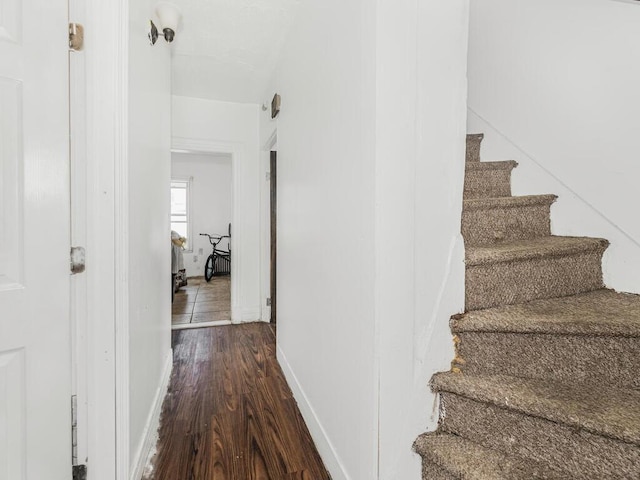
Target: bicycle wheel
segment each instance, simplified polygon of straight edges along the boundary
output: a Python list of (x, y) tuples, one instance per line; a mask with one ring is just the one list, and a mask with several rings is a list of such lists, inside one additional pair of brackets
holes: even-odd
[(214, 275), (215, 271), (215, 266), (214, 257), (215, 256), (211, 255), (207, 258), (207, 260), (205, 264), (204, 276), (206, 281), (209, 282)]

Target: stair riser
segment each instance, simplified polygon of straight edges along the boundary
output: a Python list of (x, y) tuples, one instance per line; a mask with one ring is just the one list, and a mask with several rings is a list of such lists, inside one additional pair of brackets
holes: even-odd
[(462, 234), (466, 245), (490, 245), (508, 241), (530, 239), (550, 235), (550, 205), (532, 205), (513, 207), (478, 209), (463, 209), (462, 218)]
[(465, 362), (457, 366), (466, 374), (507, 375), (526, 378), (548, 379), (553, 381), (604, 384), (619, 388), (640, 389), (640, 378), (637, 373), (640, 369), (640, 337), (627, 337), (542, 334), (525, 334), (494, 332), (462, 332), (457, 334), (459, 339), (457, 357), (462, 358)]
[(466, 142), (466, 162), (476, 162), (480, 161), (480, 148), (483, 137), (483, 135), (470, 134), (472, 135), (467, 135)]
[(454, 476), (443, 469), (436, 464), (429, 461), (425, 459), (422, 463), (422, 480), (458, 480), (458, 477)]
[(507, 197), (511, 196), (511, 170), (502, 170), (489, 170), (467, 171), (465, 175), (464, 188), (464, 199), (482, 198), (501, 197)]
[(441, 397), (442, 409), (440, 428), (447, 432), (459, 435), (486, 447), (517, 455), (547, 464), (553, 468), (567, 472), (567, 478), (578, 479), (590, 479), (594, 478), (621, 479), (636, 478), (640, 461), (640, 447), (575, 429), (539, 418), (526, 415), (489, 404), (475, 401), (450, 393), (443, 393)]
[(525, 302), (542, 298), (552, 298), (576, 294), (597, 289), (603, 287), (601, 264), (602, 252), (590, 252), (565, 256), (547, 257), (518, 261), (466, 266), (466, 310), (472, 310)]

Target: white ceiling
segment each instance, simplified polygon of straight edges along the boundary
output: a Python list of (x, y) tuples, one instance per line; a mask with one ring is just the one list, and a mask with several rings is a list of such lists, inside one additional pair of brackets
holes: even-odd
[(296, 8), (300, 0), (172, 0), (182, 11), (183, 19), (172, 46), (172, 93), (178, 95), (244, 103), (263, 103), (265, 90), (274, 68), (285, 37), (293, 21)]

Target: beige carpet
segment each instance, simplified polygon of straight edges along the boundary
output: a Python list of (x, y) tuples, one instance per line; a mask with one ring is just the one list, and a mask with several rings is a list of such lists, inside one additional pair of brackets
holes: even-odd
[(603, 287), (601, 258), (609, 243), (604, 239), (552, 236), (550, 226), (550, 208), (557, 198), (553, 195), (511, 196), (510, 176), (516, 161), (480, 162), (481, 133), (467, 137), (467, 163), (461, 228), (466, 248), (466, 313), (450, 319), (456, 353), (450, 372), (436, 374), (431, 380), (431, 388), (440, 394), (440, 415), (438, 431), (425, 433), (416, 440), (413, 449), (423, 457), (423, 479), (627, 479), (640, 477), (640, 296), (614, 292)]

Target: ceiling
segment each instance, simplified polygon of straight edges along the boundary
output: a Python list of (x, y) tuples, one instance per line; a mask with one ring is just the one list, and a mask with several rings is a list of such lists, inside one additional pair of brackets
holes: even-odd
[(183, 19), (172, 46), (172, 94), (241, 103), (263, 103), (266, 88), (273, 71), (286, 35), (293, 21), (296, 8), (301, 0), (171, 0), (182, 11)]

